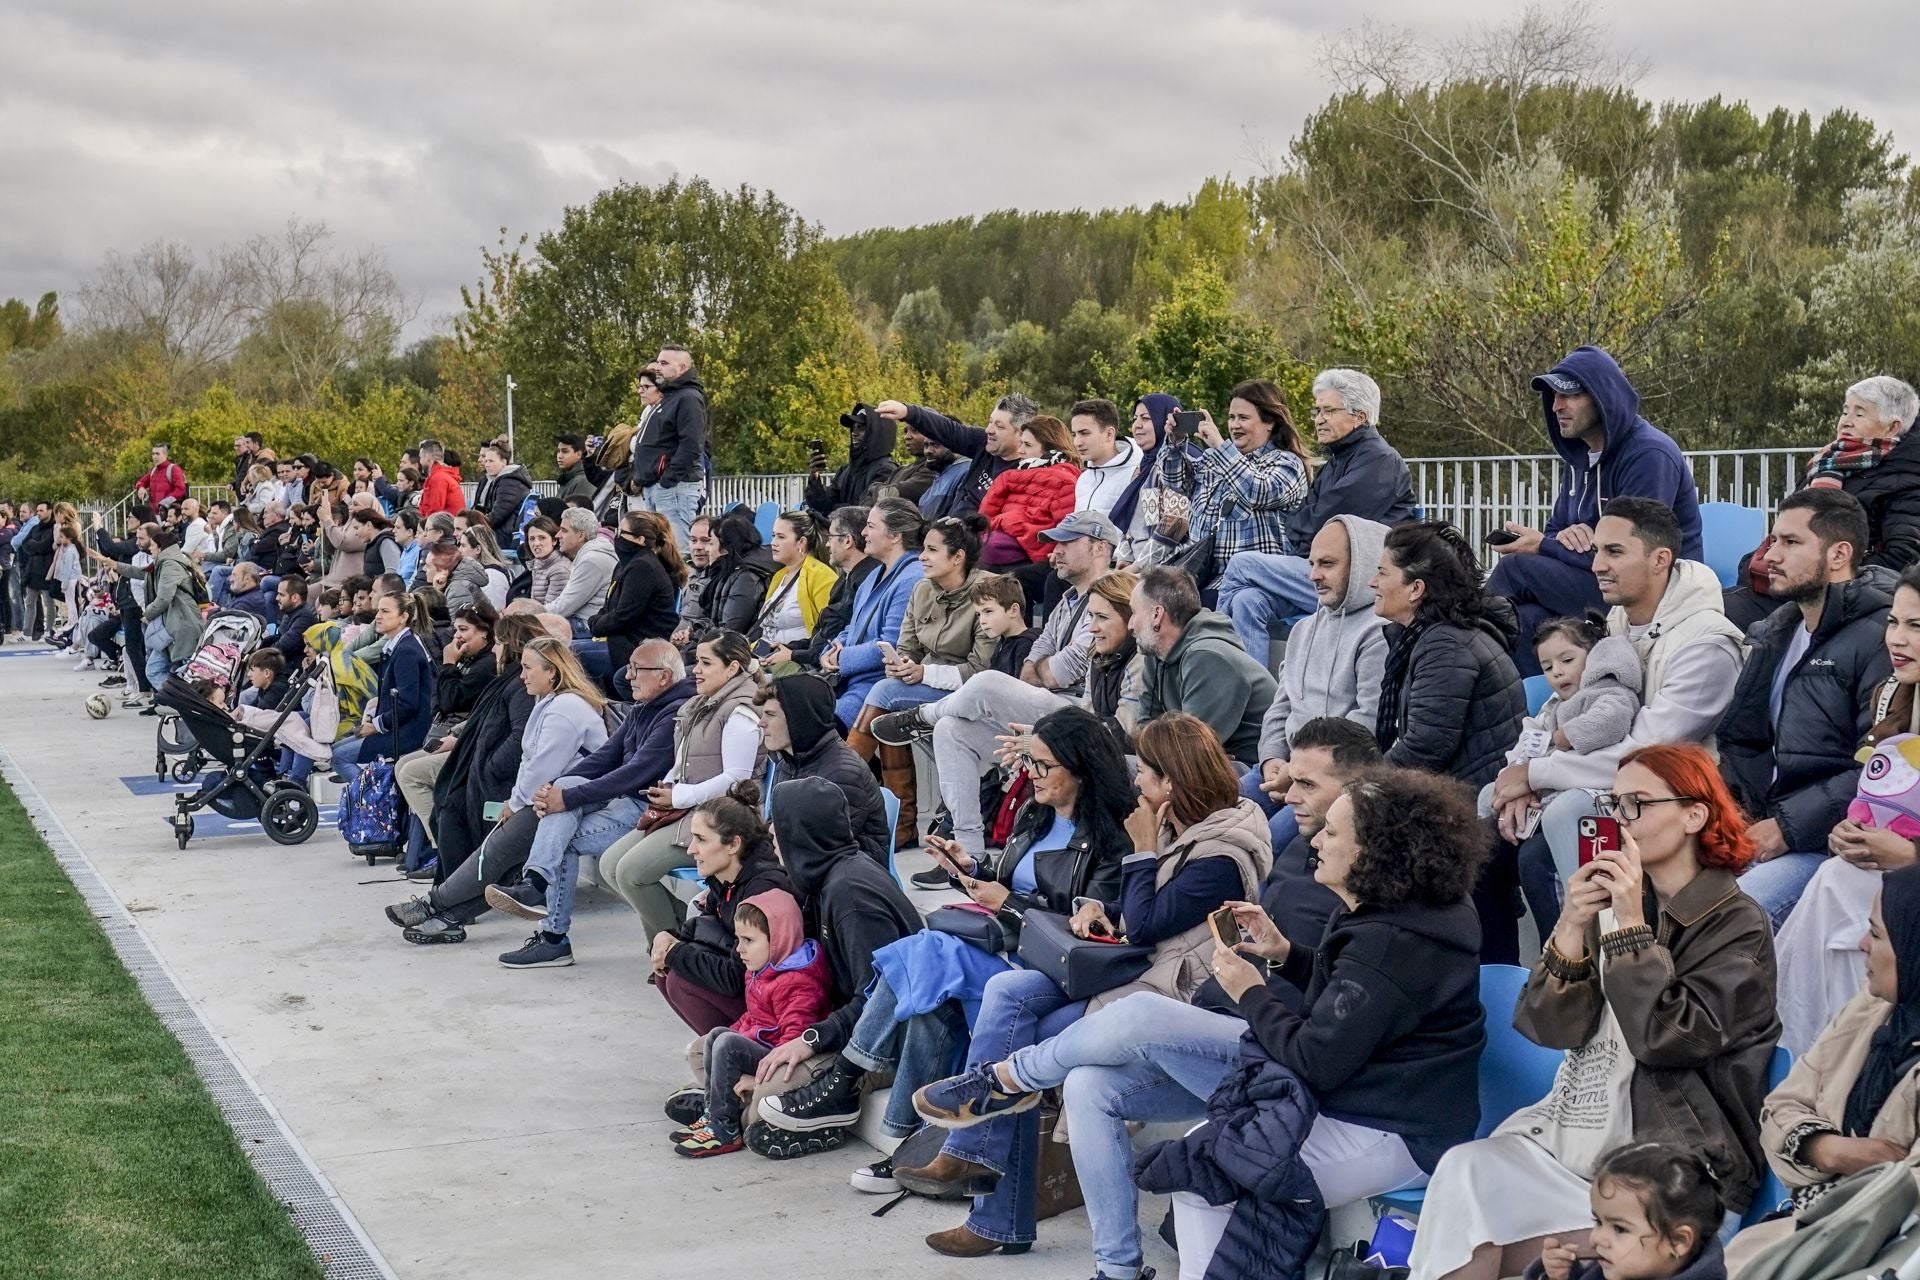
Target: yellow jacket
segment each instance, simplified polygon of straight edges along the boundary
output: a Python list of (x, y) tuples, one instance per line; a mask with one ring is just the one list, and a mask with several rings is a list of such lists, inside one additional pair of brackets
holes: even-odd
[[(838, 572), (821, 560), (808, 555), (799, 567), (800, 579), (795, 589), (798, 593), (803, 623), (811, 635), (838, 579)], [(763, 610), (780, 595), (793, 569), (783, 566), (771, 578), (763, 600)]]

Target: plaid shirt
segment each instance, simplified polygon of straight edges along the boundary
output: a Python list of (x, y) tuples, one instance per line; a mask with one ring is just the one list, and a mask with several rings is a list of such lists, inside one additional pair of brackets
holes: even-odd
[(1162, 450), (1159, 461), (1161, 482), (1165, 487), (1190, 495), (1189, 542), (1211, 535), (1217, 561), (1223, 568), (1228, 558), (1245, 551), (1285, 554), (1302, 552), (1287, 545), (1284, 516), (1305, 501), (1310, 487), (1307, 466), (1298, 455), (1278, 449), (1270, 443), (1245, 456), (1230, 440), (1193, 458), (1180, 449)]

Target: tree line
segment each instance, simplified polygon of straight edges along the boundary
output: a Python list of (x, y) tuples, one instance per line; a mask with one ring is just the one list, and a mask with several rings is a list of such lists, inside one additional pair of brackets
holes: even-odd
[(1824, 439), (1845, 385), (1873, 373), (1920, 377), (1920, 192), (1890, 136), (1851, 110), (1813, 115), (1722, 100), (1652, 103), (1632, 89), (1635, 69), (1611, 59), (1586, 8), (1531, 8), (1511, 26), (1439, 48), (1378, 26), (1353, 31), (1325, 51), (1337, 88), (1280, 155), (1260, 157), (1249, 175), (1211, 178), (1181, 202), (1103, 211), (1002, 212), (833, 239), (770, 191), (716, 188), (699, 178), (608, 188), (537, 236), (500, 232), (445, 331), (401, 347), (413, 311), (379, 252), (338, 250), (323, 227), (299, 223), (206, 256), (170, 244), (107, 257), (68, 310), (56, 296), (0, 303), (0, 493), (99, 494), (125, 487), (153, 439), (170, 438), (191, 472), (218, 475), (234, 433), (258, 428), (279, 446), (344, 458), (433, 433), (467, 449), (504, 428), (506, 375), (512, 374), (521, 451), (538, 459), (559, 433), (601, 434), (638, 414), (632, 375), (661, 341), (685, 341), (697, 359), (716, 423), (715, 468), (725, 471), (791, 470), (854, 400), (919, 399), (978, 420), (1005, 389), (1022, 388), (1058, 410), (1077, 397), (1165, 390), (1218, 409), (1234, 380), (1264, 373), (1288, 389), (1304, 428), (1311, 372), (1329, 364), (1357, 364), (1383, 383), (1386, 432), (1407, 455), (1542, 451), (1545, 441), (1528, 377), (1585, 341), (1612, 349), (1641, 389), (1644, 412), (1690, 447), (1756, 447)]

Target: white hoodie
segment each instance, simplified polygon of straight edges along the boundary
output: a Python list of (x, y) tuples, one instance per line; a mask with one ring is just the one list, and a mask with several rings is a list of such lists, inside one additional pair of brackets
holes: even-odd
[(1142, 452), (1130, 438), (1118, 439), (1116, 452), (1109, 462), (1097, 466), (1083, 461), (1076, 483), (1075, 510), (1094, 509), (1106, 516), (1136, 475)]

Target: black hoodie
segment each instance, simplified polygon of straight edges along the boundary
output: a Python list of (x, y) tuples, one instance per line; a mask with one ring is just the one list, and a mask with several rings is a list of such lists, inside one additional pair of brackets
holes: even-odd
[(874, 977), (873, 956), (879, 949), (919, 931), (924, 922), (890, 875), (862, 854), (856, 842), (844, 793), (823, 778), (803, 778), (778, 785), (773, 794), (774, 828), (780, 851), (811, 929), (826, 952), (835, 993), (846, 1002), (812, 1029), (818, 1033), (814, 1047), (823, 1054), (838, 1051), (847, 1041), (864, 1008), (867, 989)]
[(892, 456), (897, 437), (897, 427), (893, 420), (882, 417), (867, 406), (857, 406), (854, 414), (843, 418), (850, 432), (849, 461), (828, 479), (815, 475), (809, 477), (805, 495), (806, 505), (825, 518), (840, 506), (853, 505), (871, 506), (877, 498), (877, 488), (891, 483), (899, 471), (899, 465)]
[(1383, 907), (1363, 903), (1351, 911), (1335, 910), (1319, 949), (1293, 945), (1280, 974), (1304, 990), (1306, 1013), (1292, 1011), (1263, 984), (1242, 995), (1239, 1009), (1257, 1046), (1308, 1084), (1325, 1116), (1401, 1135), (1417, 1164), (1429, 1173), (1448, 1147), (1473, 1138), (1478, 1122), (1478, 1064), (1486, 1038), (1479, 989), (1480, 925), (1470, 902), (1441, 906), (1412, 903)]
[(675, 932), (681, 943), (669, 952), (666, 963), (667, 970), (715, 994), (738, 997), (745, 993), (745, 969), (737, 951), (733, 922), (736, 906), (750, 898), (773, 889), (792, 891), (789, 876), (770, 851), (743, 859), (739, 875), (731, 884), (709, 877), (704, 881), (707, 891), (697, 912)]
[(772, 685), (787, 721), (791, 743), (786, 750), (771, 753), (774, 767), (772, 786), (803, 777), (823, 778), (840, 788), (854, 817), (856, 842), (883, 868), (887, 868), (893, 832), (886, 818), (881, 792), (869, 766), (846, 745), (834, 714), (836, 696), (831, 685), (817, 675), (802, 673), (777, 678)]
[(605, 602), (589, 624), (591, 635), (607, 639), (609, 661), (614, 672), (625, 669), (634, 648), (646, 639), (670, 637), (680, 621), (675, 605), (677, 590), (660, 560), (652, 551), (624, 536), (616, 536), (613, 543), (617, 561)]
[(645, 422), (645, 438), (635, 442), (631, 465), (632, 483), (641, 488), (703, 481), (708, 419), (704, 390), (696, 375), (690, 372), (681, 379), (658, 383), (663, 401)]

